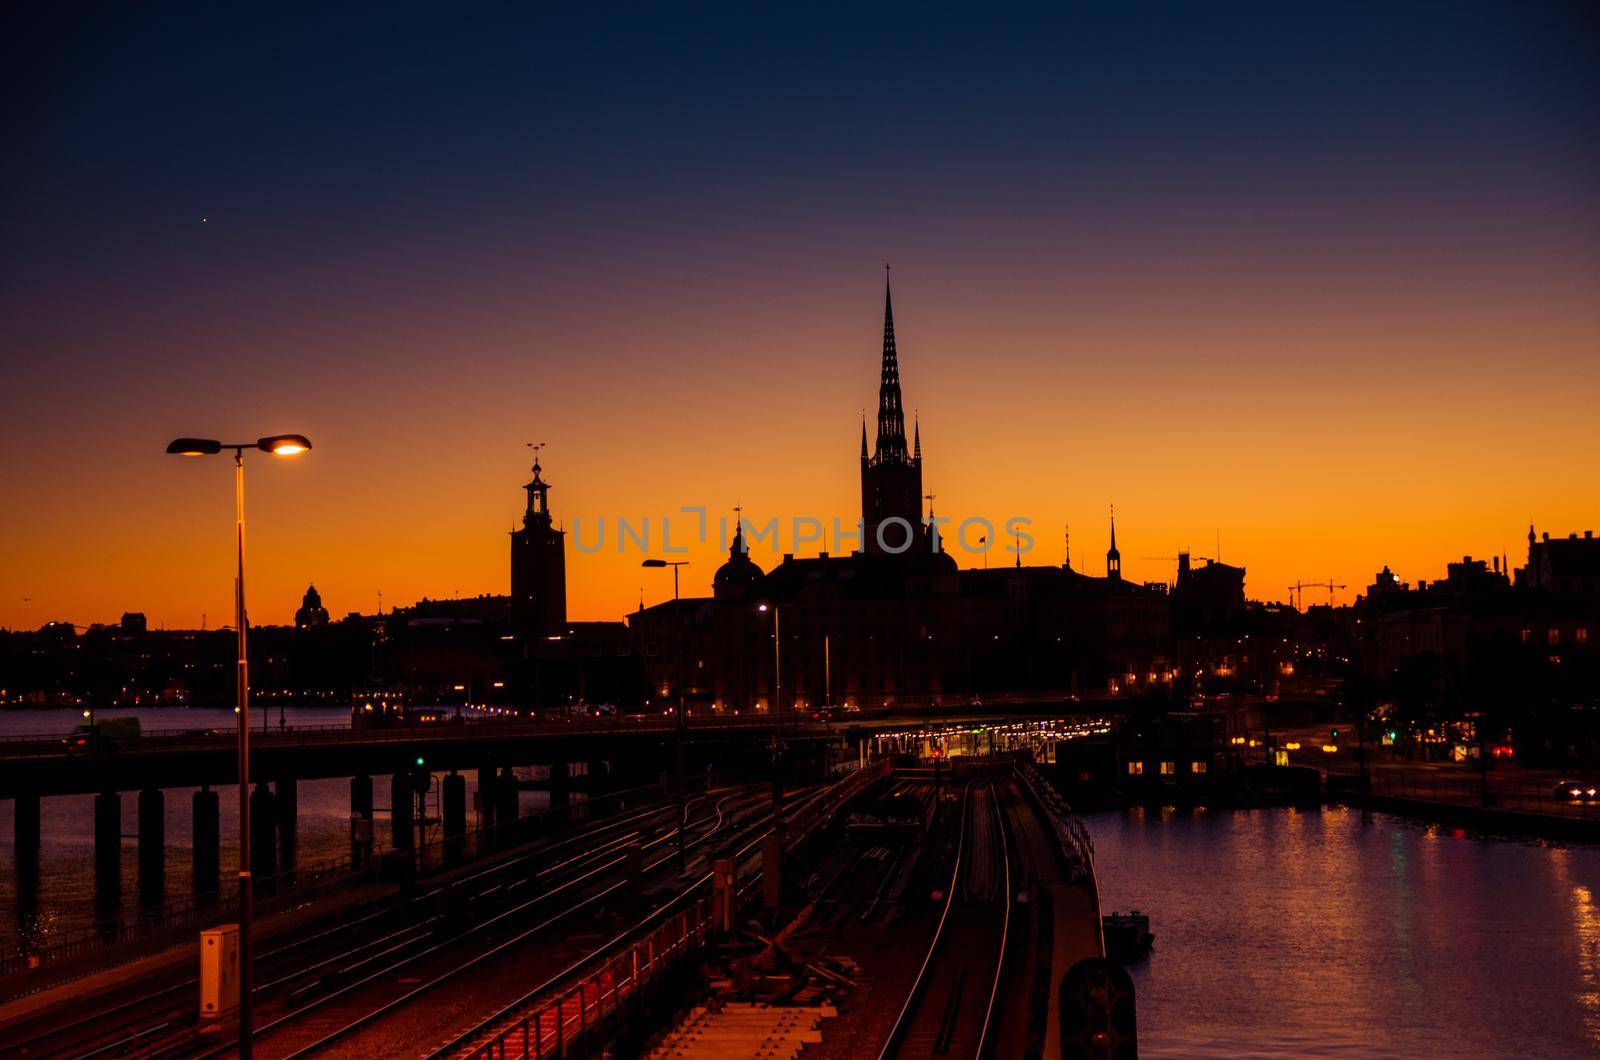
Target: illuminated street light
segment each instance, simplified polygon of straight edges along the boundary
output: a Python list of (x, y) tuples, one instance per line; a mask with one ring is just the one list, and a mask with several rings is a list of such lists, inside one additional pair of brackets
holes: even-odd
[(238, 1052), (242, 1060), (249, 1060), (252, 1054), (251, 1020), (252, 968), (251, 930), (253, 895), (250, 862), (249, 775), (249, 696), (245, 596), (244, 552), (245, 536), (243, 451), (251, 448), (283, 457), (309, 451), (312, 443), (301, 434), (283, 434), (262, 437), (251, 443), (223, 443), (214, 439), (179, 438), (167, 445), (167, 454), (194, 457), (216, 455), (226, 449), (233, 450), (235, 466), (236, 542), (235, 622), (237, 649), (237, 745), (240, 825), (239, 836), (239, 1017)]

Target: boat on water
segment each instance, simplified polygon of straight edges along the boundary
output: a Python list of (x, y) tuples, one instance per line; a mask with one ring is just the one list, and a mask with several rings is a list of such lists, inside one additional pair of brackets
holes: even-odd
[(1127, 914), (1112, 913), (1102, 917), (1103, 932), (1108, 958), (1122, 964), (1131, 964), (1147, 955), (1153, 944), (1153, 936), (1149, 929), (1149, 917), (1136, 909)]

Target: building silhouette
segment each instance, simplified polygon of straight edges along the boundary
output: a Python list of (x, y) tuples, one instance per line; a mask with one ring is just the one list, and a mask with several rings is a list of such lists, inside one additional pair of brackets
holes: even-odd
[(875, 446), (863, 422), (860, 441), (861, 537), (858, 548), (846, 554), (786, 555), (768, 572), (749, 555), (743, 525), (736, 529), (727, 560), (713, 576), (711, 598), (683, 598), (639, 609), (627, 618), (652, 693), (724, 710), (769, 709), (780, 678), (785, 709), (841, 704), (872, 706), (929, 702), (1000, 690), (1103, 688), (1169, 682), (1172, 622), (1165, 585), (1153, 588), (1123, 581), (1114, 535), (1105, 578), (1078, 573), (1064, 557), (1061, 566), (1024, 566), (1020, 554), (1012, 567), (962, 571), (933, 531), (932, 513), (923, 517), (924, 484), (920, 426), (914, 422), (908, 445), (891, 292), (886, 282)]
[(530, 635), (546, 637), (563, 633), (567, 622), (565, 572), (564, 531), (554, 524), (549, 504), (550, 485), (542, 479), (542, 468), (536, 456), (532, 469), (532, 478), (525, 486), (527, 497), (521, 528), (511, 531), (510, 581), (512, 621)]
[(303, 629), (324, 626), (329, 622), (329, 613), (323, 605), (320, 595), (314, 585), (309, 586), (303, 597), (301, 606), (295, 613), (294, 620), (296, 628)]

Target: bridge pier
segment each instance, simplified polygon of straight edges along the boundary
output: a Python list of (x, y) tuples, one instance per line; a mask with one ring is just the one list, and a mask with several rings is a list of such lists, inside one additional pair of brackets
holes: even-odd
[(24, 866), (37, 866), (40, 849), (40, 816), (41, 812), (40, 797), (34, 793), (18, 793), (14, 798), (14, 846), (15, 860), (20, 876)]
[(150, 787), (141, 789), (137, 796), (138, 858), (138, 877), (139, 899), (141, 905), (159, 905), (164, 897), (165, 873), (165, 802), (163, 789)]
[(486, 840), (493, 840), (496, 821), (496, 770), (491, 764), (478, 767), (477, 802), (477, 827)]
[(279, 860), (283, 871), (294, 869), (296, 859), (298, 798), (297, 780), (290, 775), (276, 779), (274, 785), (279, 834)]
[(352, 777), (350, 782), (351, 822), (351, 857), (353, 866), (363, 867), (367, 862), (373, 837), (372, 829), (373, 815), (373, 782), (371, 776), (363, 774)]
[(407, 772), (395, 773), (391, 778), (391, 844), (397, 850), (410, 851), (413, 847), (413, 795), (411, 774)]
[(558, 829), (564, 827), (570, 819), (569, 809), (571, 800), (570, 773), (568, 762), (553, 762), (549, 767), (549, 802), (551, 827)]
[(250, 838), (250, 866), (255, 888), (260, 891), (268, 879), (276, 874), (277, 866), (276, 835), (276, 813), (273, 794), (263, 781), (258, 783), (249, 800)]
[(447, 861), (459, 861), (464, 853), (466, 826), (465, 778), (453, 770), (442, 779), (441, 808), (445, 855)]
[(610, 761), (602, 759), (591, 759), (586, 763), (587, 777), (587, 792), (589, 799), (595, 800), (609, 793), (613, 786), (613, 778)]
[(120, 794), (114, 791), (104, 791), (95, 796), (94, 809), (94, 857), (96, 903), (103, 913), (117, 904), (121, 890), (121, 811)]
[(214, 898), (219, 888), (220, 856), (220, 841), (219, 837), (220, 815), (218, 794), (204, 785), (192, 796), (192, 863), (193, 891), (197, 896)]
[(509, 836), (517, 827), (516, 822), (520, 815), (520, 782), (511, 766), (505, 766), (494, 784), (496, 815), (501, 824), (501, 834)]

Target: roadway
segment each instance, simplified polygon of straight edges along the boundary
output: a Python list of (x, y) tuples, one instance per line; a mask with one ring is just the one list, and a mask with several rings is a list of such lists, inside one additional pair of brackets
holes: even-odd
[[(1476, 762), (1426, 761), (1403, 758), (1379, 743), (1369, 743), (1365, 750), (1372, 794), (1468, 807), (1482, 806), (1483, 776)], [(1576, 803), (1553, 796), (1558, 782), (1574, 780), (1579, 774), (1525, 766), (1513, 760), (1491, 759), (1487, 787), (1494, 807), (1506, 811), (1584, 819), (1600, 822), (1600, 799)], [(1351, 725), (1346, 723), (1275, 726), (1270, 734), (1280, 747), (1297, 742), (1300, 746), (1287, 752), (1290, 765), (1316, 768), (1325, 775), (1355, 781), (1360, 775), (1360, 748)], [(1247, 749), (1247, 758), (1266, 758), (1267, 748)], [(1581, 786), (1600, 788), (1600, 778), (1589, 777)], [(1338, 748), (1333, 752), (1324, 751), (1324, 746)]]

